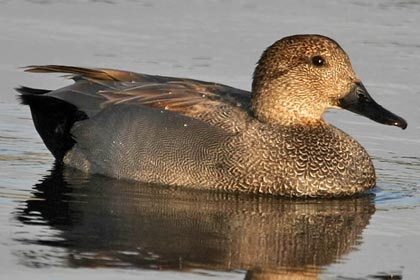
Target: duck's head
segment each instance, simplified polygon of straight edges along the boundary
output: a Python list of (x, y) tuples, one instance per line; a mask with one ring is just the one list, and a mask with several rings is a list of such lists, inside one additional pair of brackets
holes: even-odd
[(397, 126), (405, 129), (407, 125), (405, 120), (385, 109), (374, 101), (356, 75), (351, 65), (349, 58), (342, 48), (333, 40), (327, 37), (319, 35), (296, 35), (287, 37), (276, 42), (265, 50), (260, 59), (254, 73), (252, 88), (252, 105), (255, 116), (261, 121), (278, 123), (286, 125), (316, 125), (323, 122), (322, 115), (329, 108), (343, 108), (367, 117), (380, 123)]

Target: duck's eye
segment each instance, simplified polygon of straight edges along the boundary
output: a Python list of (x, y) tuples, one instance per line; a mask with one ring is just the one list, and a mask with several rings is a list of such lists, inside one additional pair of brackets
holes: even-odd
[(325, 65), (326, 63), (325, 59), (321, 56), (317, 55), (312, 58), (312, 64), (317, 67), (321, 67)]

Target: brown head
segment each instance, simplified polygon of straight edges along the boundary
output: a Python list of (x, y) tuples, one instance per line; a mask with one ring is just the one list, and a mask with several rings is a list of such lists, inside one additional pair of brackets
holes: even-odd
[(399, 126), (405, 128), (407, 124), (404, 120), (378, 105), (369, 95), (352, 68), (349, 58), (342, 48), (333, 40), (327, 37), (319, 35), (294, 35), (279, 40), (265, 50), (260, 59), (254, 73), (252, 88), (252, 101), (253, 113), (260, 121), (278, 123), (285, 125), (317, 125), (323, 123), (322, 114), (329, 108), (336, 108), (340, 107), (366, 116), (381, 123)]

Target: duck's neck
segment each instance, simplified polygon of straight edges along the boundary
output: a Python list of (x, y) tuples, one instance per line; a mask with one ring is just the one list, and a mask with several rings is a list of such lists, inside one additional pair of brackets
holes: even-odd
[(315, 96), (297, 92), (290, 93), (286, 90), (280, 90), (267, 87), (261, 87), (252, 90), (252, 110), (255, 117), (262, 122), (269, 123), (274, 123), (282, 125), (317, 126), (325, 124), (323, 116), (325, 109), (323, 106), (318, 105), (319, 101), (314, 99)]

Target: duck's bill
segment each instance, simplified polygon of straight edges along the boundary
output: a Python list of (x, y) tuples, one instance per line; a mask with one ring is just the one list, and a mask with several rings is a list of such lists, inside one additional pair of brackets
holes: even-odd
[(392, 125), (405, 129), (407, 126), (407, 122), (402, 118), (398, 116), (387, 110), (373, 100), (362, 83), (358, 82), (348, 94), (339, 100), (339, 105), (340, 107), (361, 115), (365, 116), (375, 121), (383, 124)]

